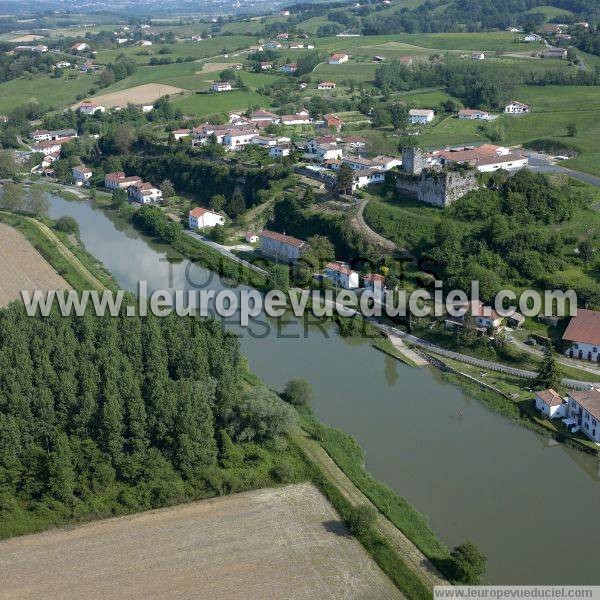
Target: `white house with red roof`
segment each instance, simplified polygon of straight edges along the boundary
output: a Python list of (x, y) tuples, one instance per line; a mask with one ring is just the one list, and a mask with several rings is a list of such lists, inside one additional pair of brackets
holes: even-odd
[(552, 388), (536, 392), (535, 399), (535, 406), (547, 419), (563, 418), (567, 416), (568, 403), (566, 399), (564, 398), (554, 390)]
[(347, 54), (343, 53), (333, 53), (329, 58), (328, 63), (331, 65), (337, 65), (342, 64), (348, 61), (349, 60), (349, 56)]
[(72, 176), (77, 186), (81, 186), (85, 184), (91, 178), (93, 174), (92, 170), (87, 167), (83, 165), (77, 165), (72, 168)]
[(197, 207), (189, 211), (188, 216), (188, 224), (190, 229), (194, 230), (207, 228), (225, 224), (225, 217), (219, 214), (202, 207)]
[(279, 261), (290, 262), (296, 262), (308, 250), (309, 246), (306, 242), (297, 238), (283, 234), (264, 229), (259, 233), (260, 245), (260, 252), (264, 255)]
[(331, 280), (334, 285), (342, 287), (346, 289), (355, 289), (359, 287), (359, 273), (351, 269), (347, 263), (339, 261), (335, 261), (327, 264), (324, 270), (324, 273), (327, 278)]
[(562, 337), (563, 341), (567, 343), (568, 347), (564, 354), (570, 357), (595, 362), (600, 362), (600, 312), (586, 309), (578, 309), (577, 314), (572, 317)]
[(505, 106), (504, 113), (507, 114), (526, 114), (531, 112), (531, 107), (528, 105), (518, 101), (513, 100)]
[(320, 90), (332, 90), (336, 89), (336, 83), (328, 81), (323, 81), (319, 83), (318, 82), (317, 89)]
[(567, 427), (571, 427), (573, 433), (581, 431), (597, 444), (600, 444), (600, 392), (596, 389), (581, 391), (571, 391), (567, 393), (567, 401), (568, 405), (567, 414), (567, 418), (562, 421)]
[(141, 183), (141, 178), (134, 176), (127, 177), (124, 172), (114, 172), (105, 174), (104, 181), (104, 187), (109, 190), (122, 189), (126, 189), (132, 185), (139, 183)]
[(94, 115), (99, 112), (100, 113), (104, 113), (106, 109), (104, 106), (100, 105), (88, 100), (81, 103), (78, 110), (81, 114), (88, 115)]
[(232, 86), (231, 82), (227, 81), (216, 81), (212, 83), (211, 87), (212, 91), (217, 92), (231, 91), (232, 90)]
[(70, 47), (71, 52), (81, 52), (86, 50), (90, 48), (90, 47), (87, 43), (83, 42), (77, 42)]
[(486, 111), (477, 109), (465, 109), (467, 108), (459, 110), (458, 115), (458, 119), (469, 120), (490, 120), (490, 113)]
[(162, 196), (161, 190), (155, 187), (151, 183), (145, 182), (140, 182), (130, 185), (127, 189), (128, 195), (132, 200), (141, 204), (149, 204), (158, 201)]

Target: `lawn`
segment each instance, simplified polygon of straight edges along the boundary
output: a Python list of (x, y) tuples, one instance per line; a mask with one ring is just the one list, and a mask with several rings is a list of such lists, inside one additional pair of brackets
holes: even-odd
[[(114, 61), (122, 53), (126, 54), (140, 64), (148, 64), (151, 57), (162, 58), (169, 58), (174, 61), (178, 58), (192, 57), (196, 60), (223, 54), (225, 50), (230, 53), (240, 49), (246, 48), (256, 43), (256, 38), (252, 36), (227, 36), (203, 40), (199, 42), (181, 42), (173, 44), (158, 44), (148, 47), (131, 46), (122, 48), (98, 51), (96, 59), (99, 64), (106, 64)], [(159, 50), (163, 47), (167, 48), (172, 52), (164, 55), (159, 54)]]
[(181, 109), (186, 115), (203, 116), (235, 110), (247, 109), (253, 106), (259, 106), (266, 107), (268, 103), (265, 97), (251, 91), (232, 91), (228, 92), (201, 94), (194, 94), (180, 100), (175, 100), (175, 105)]
[(91, 88), (95, 86), (96, 76), (91, 74), (76, 73), (74, 79), (64, 77), (57, 79), (44, 74), (34, 75), (16, 79), (0, 84), (0, 112), (7, 112), (30, 101), (35, 100), (49, 109), (58, 109), (74, 103), (77, 96), (87, 94)]

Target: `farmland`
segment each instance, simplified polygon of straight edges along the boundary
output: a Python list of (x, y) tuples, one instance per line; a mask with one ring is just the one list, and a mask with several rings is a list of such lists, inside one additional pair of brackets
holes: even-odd
[(186, 115), (204, 116), (212, 114), (234, 110), (246, 109), (252, 106), (264, 106), (266, 103), (264, 97), (252, 91), (234, 91), (219, 93), (193, 94), (175, 102), (175, 106), (181, 109)]
[[(108, 108), (116, 106), (124, 106), (129, 103), (142, 104), (152, 104), (161, 97), (167, 95), (172, 96), (186, 92), (182, 88), (161, 84), (147, 84), (112, 92), (93, 97), (96, 102)], [(71, 107), (75, 110), (82, 103), (78, 103)]]
[(275, 489), (264, 489), (90, 524), (75, 528), (10, 539), (0, 543), (4, 569), (3, 593), (10, 597), (41, 597), (52, 591), (54, 597), (91, 599), (121, 596), (126, 588), (128, 598), (189, 598), (201, 592), (202, 597), (251, 599), (274, 598), (378, 598), (383, 600), (401, 597), (398, 591), (367, 555), (357, 541), (350, 537), (329, 503), (311, 484), (301, 484)]
[(34, 290), (69, 289), (70, 287), (65, 281), (41, 256), (21, 233), (4, 223), (0, 223), (0, 280), (2, 284), (0, 288), (0, 307), (4, 307), (11, 301), (21, 299), (20, 290)]

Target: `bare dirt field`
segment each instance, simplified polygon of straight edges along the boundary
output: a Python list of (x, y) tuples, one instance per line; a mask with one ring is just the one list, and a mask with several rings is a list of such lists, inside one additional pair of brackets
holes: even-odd
[(230, 68), (233, 63), (207, 63), (209, 62), (203, 64), (203, 68), (196, 74), (203, 74), (217, 72)]
[(326, 498), (312, 484), (299, 484), (276, 489), (264, 489), (126, 517), (96, 522), (73, 528), (14, 538), (0, 542), (1, 597), (5, 600), (30, 598), (61, 599), (195, 599), (226, 600), (329, 599), (384, 600), (403, 597), (354, 538), (350, 537)]
[(21, 291), (26, 289), (32, 291), (38, 289), (45, 291), (52, 289), (71, 289), (64, 279), (55, 271), (20, 232), (4, 223), (0, 223), (0, 307), (6, 306), (11, 300), (21, 300)]
[[(129, 102), (136, 105), (151, 104), (161, 97), (167, 95), (173, 96), (188, 91), (181, 88), (164, 84), (152, 83), (137, 86), (123, 90), (109, 93), (102, 95), (93, 97), (93, 101), (98, 104), (108, 108), (116, 106), (126, 106)], [(72, 106), (73, 109), (79, 108), (81, 101)]]

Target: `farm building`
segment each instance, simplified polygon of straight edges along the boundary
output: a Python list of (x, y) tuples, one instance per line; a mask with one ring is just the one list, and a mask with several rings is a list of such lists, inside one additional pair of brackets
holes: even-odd
[(411, 124), (426, 124), (432, 122), (435, 116), (435, 112), (430, 109), (409, 109), (409, 120)]
[(262, 254), (271, 258), (291, 262), (296, 262), (307, 251), (309, 246), (305, 241), (289, 236), (264, 229), (260, 234), (260, 250)]
[(329, 58), (328, 63), (331, 65), (337, 65), (342, 64), (348, 61), (349, 59), (348, 55), (344, 53), (333, 53)]
[(565, 353), (569, 357), (596, 362), (600, 362), (600, 312), (586, 309), (579, 309), (576, 315), (572, 317), (564, 333), (562, 338), (569, 346)]
[(202, 229), (212, 227), (216, 225), (225, 225), (225, 219), (223, 216), (202, 207), (197, 207), (189, 211), (188, 216), (188, 225), (191, 230)]
[(490, 113), (486, 111), (475, 109), (461, 109), (458, 113), (458, 119), (477, 120), (490, 120)]
[(211, 87), (212, 91), (217, 92), (221, 92), (228, 91), (232, 90), (232, 86), (230, 82), (222, 81), (216, 81), (212, 83)]
[(514, 100), (507, 104), (504, 110), (505, 114), (525, 114), (531, 112), (531, 107), (528, 105)]

